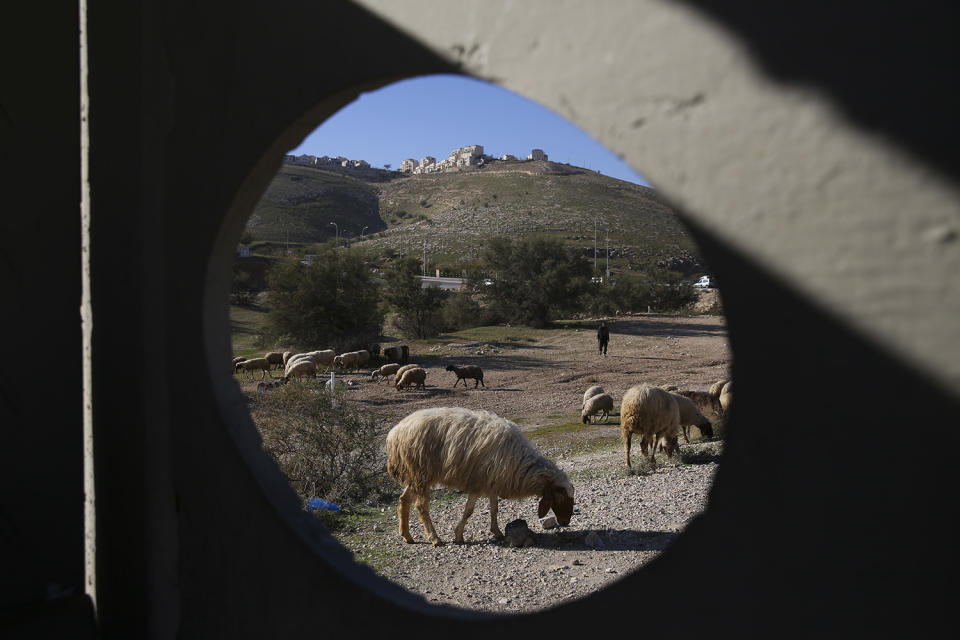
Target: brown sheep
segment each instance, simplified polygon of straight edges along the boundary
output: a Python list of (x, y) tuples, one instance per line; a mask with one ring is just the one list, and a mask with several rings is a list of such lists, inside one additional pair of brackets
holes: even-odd
[(426, 371), (422, 368), (417, 367), (404, 371), (401, 378), (395, 382), (395, 387), (398, 391), (403, 390), (413, 384), (415, 389), (425, 389), (425, 383)]
[(272, 378), (272, 375), (269, 373), (270, 369), (270, 364), (266, 358), (255, 358), (253, 359), (245, 360), (237, 363), (235, 366), (235, 372), (246, 371), (252, 379), (252, 371), (257, 370), (262, 370), (261, 380), (268, 376)]
[[(713, 436), (712, 424), (701, 412), (694, 401), (689, 397), (680, 393), (673, 393), (678, 403), (679, 421), (685, 442), (689, 444), (689, 426), (696, 426), (700, 431), (702, 435), (709, 438)], [(704, 394), (710, 397), (709, 394)]]
[(455, 372), (457, 378), (455, 382), (454, 387), (462, 380), (466, 389), (466, 379), (475, 379), (475, 389), (479, 385), (485, 386), (483, 379), (484, 375), (482, 369), (476, 365), (466, 365), (462, 366), (448, 365), (445, 370)]
[(262, 356), (268, 360), (269, 364), (273, 366), (277, 369), (282, 368), (284, 364), (283, 359), (283, 354), (280, 352), (270, 352)]

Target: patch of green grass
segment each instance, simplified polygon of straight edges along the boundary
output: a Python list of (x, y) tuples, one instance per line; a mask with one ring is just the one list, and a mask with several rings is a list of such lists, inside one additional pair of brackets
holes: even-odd
[(266, 352), (262, 346), (258, 346), (257, 341), (261, 329), (265, 326), (268, 313), (265, 309), (259, 308), (240, 307), (231, 305), (230, 310), (231, 336), (232, 349), (234, 356), (242, 356), (249, 357), (261, 355)]

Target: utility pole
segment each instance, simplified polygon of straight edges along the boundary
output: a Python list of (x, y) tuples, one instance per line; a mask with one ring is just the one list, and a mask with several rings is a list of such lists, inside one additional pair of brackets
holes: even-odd
[(338, 248), (339, 246), (339, 230), (338, 226), (336, 222), (332, 222), (329, 224), (335, 226), (336, 233), (335, 242), (335, 247)]
[(423, 256), (422, 275), (426, 277), (426, 258), (427, 240), (425, 235), (423, 241)]
[(597, 271), (597, 220), (595, 217), (595, 241), (594, 264), (594, 275)]
[(609, 228), (607, 228), (606, 237), (606, 279), (609, 284), (610, 273), (609, 264)]

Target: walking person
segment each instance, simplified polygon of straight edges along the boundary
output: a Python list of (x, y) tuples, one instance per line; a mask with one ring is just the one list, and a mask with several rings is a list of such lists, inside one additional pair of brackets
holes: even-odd
[(609, 340), (609, 330), (605, 320), (600, 322), (601, 323), (597, 333), (598, 348), (601, 356), (605, 357), (607, 353), (607, 348)]

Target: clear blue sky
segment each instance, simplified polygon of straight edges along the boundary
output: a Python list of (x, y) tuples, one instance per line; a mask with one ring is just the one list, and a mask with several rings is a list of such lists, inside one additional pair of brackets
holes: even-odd
[(378, 169), (388, 163), (396, 170), (404, 159), (431, 156), (442, 159), (458, 147), (476, 144), (483, 145), (485, 153), (497, 157), (509, 153), (523, 160), (533, 148), (541, 148), (551, 161), (584, 167), (618, 179), (645, 185), (650, 184), (615, 155), (561, 116), (533, 102), (492, 84), (457, 75), (434, 75), (405, 80), (362, 95), (330, 118), (305, 138), (301, 145), (289, 152), (294, 155), (337, 156), (366, 161)]

